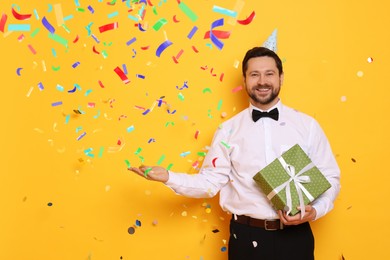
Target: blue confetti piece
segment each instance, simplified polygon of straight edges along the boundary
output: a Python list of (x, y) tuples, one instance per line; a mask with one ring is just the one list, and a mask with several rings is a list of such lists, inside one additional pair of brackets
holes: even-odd
[(157, 49), (156, 52), (156, 56), (159, 57), (160, 57), (161, 53), (167, 48), (173, 44), (171, 41), (168, 40), (166, 41), (161, 44), (160, 45)]
[(127, 42), (126, 43), (127, 47), (128, 46), (135, 42), (136, 41), (136, 37), (133, 37), (132, 39)]
[(54, 106), (52, 107), (61, 105), (64, 103), (61, 101), (57, 101), (59, 102), (54, 102), (50, 105)]
[(198, 28), (197, 26), (194, 26), (190, 32), (187, 37), (188, 39), (192, 39), (193, 35), (197, 32)]
[(42, 19), (42, 23), (47, 30), (52, 34), (54, 34), (55, 30), (55, 29), (49, 22), (46, 18), (47, 17), (43, 17)]

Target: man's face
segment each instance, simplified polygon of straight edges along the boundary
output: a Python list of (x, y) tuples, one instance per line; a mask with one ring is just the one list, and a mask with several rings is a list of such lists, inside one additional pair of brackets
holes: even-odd
[(276, 66), (274, 59), (270, 57), (265, 56), (263, 57), (257, 57), (249, 59), (247, 69), (244, 80), (245, 87), (253, 105), (261, 109), (266, 110), (275, 105), (278, 101), (278, 97), (283, 80), (283, 74), (279, 76), (279, 72)]

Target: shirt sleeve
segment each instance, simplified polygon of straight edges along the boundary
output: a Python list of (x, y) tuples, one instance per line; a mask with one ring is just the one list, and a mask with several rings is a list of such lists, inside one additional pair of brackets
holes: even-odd
[(207, 198), (215, 196), (224, 185), (230, 181), (229, 175), (231, 170), (229, 154), (229, 148), (225, 144), (227, 136), (224, 129), (218, 129), (215, 134), (212, 143), (203, 163), (200, 171), (196, 174), (191, 174), (169, 171), (169, 179), (165, 184), (178, 194), (188, 197), (197, 198)]
[(317, 214), (315, 219), (318, 219), (325, 215), (334, 208), (334, 202), (339, 193), (340, 189), (340, 170), (331, 149), (331, 147), (325, 134), (317, 122), (314, 119), (311, 126), (311, 133), (309, 141), (309, 156), (313, 162), (317, 167), (324, 175), (331, 185), (331, 187), (324, 193), (313, 202), (312, 205), (316, 210)]

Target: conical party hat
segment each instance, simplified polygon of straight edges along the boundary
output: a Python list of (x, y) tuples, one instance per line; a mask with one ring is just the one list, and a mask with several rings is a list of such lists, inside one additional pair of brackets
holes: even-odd
[(264, 43), (263, 43), (262, 47), (268, 48), (269, 49), (275, 52), (277, 52), (277, 30), (276, 28)]

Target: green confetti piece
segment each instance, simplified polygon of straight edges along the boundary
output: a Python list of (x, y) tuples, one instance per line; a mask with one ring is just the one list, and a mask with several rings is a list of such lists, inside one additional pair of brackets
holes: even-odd
[(104, 58), (107, 58), (108, 56), (107, 52), (104, 50), (101, 52)]
[(49, 33), (48, 36), (51, 39), (65, 46), (66, 47), (68, 47), (68, 40), (56, 34)]
[(168, 21), (164, 18), (160, 18), (152, 27), (155, 31), (157, 31), (161, 29), (161, 27), (165, 25)]
[(101, 147), (99, 151), (98, 157), (101, 158), (103, 154), (104, 151), (104, 147)]
[(62, 24), (62, 26), (68, 34), (69, 32), (70, 34), (70, 29), (64, 24)]
[(157, 165), (161, 165), (161, 164), (165, 158), (165, 157), (164, 153), (160, 158), (157, 163)]
[(58, 67), (52, 66), (52, 70), (55, 71), (59, 71), (61, 67), (59, 65)]
[(198, 16), (185, 4), (181, 1), (179, 5), (179, 8), (189, 17), (191, 21), (195, 22), (198, 18)]
[(40, 29), (41, 28), (37, 28), (31, 33), (31, 37), (33, 38), (39, 33)]
[(198, 152), (198, 154), (197, 152), (198, 156), (204, 156), (202, 157), (206, 156), (207, 153), (205, 152)]
[(221, 141), (221, 144), (227, 148), (230, 149), (230, 145), (229, 145), (223, 141)]
[(148, 173), (153, 169), (150, 167), (146, 169), (144, 173), (144, 176), (147, 177)]
[(138, 148), (135, 153), (135, 155), (138, 155), (142, 150), (142, 148)]
[(219, 100), (217, 108), (218, 111), (221, 110), (222, 105), (223, 101), (221, 100)]
[(125, 162), (127, 166), (127, 168), (130, 168), (131, 166), (130, 162), (128, 162), (130, 161), (126, 159)]
[(204, 88), (202, 92), (204, 93), (209, 92), (207, 93), (212, 93), (212, 92), (210, 88), (205, 88), (205, 90)]
[(166, 169), (169, 171), (173, 166), (172, 162), (171, 165), (170, 163)]
[(81, 12), (85, 12), (85, 8), (76, 8), (76, 11)]
[(168, 127), (170, 125), (174, 126), (174, 122), (167, 122), (165, 125), (165, 127)]
[(179, 92), (178, 97), (181, 101), (184, 101), (185, 98), (183, 94), (181, 92), (180, 94)]
[(153, 6), (152, 9), (154, 14), (157, 15), (158, 15), (157, 11), (156, 6)]

